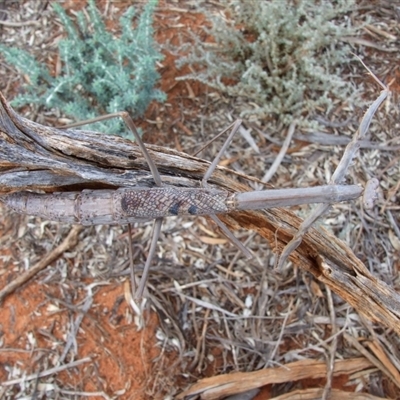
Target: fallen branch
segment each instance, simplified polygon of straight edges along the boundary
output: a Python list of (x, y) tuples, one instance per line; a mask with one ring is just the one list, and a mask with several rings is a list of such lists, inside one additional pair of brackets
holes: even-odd
[[(194, 384), (191, 388), (179, 394), (176, 399), (192, 398), (189, 396), (199, 396), (203, 400), (215, 400), (224, 398), (228, 396), (244, 392), (270, 384), (276, 384), (295, 381), (312, 378), (312, 379), (325, 378), (327, 373), (327, 367), (325, 362), (307, 359), (287, 364), (277, 368), (270, 368), (249, 372), (241, 372), (219, 375), (203, 379)], [(333, 376), (345, 375), (349, 375), (372, 367), (373, 365), (370, 361), (364, 358), (353, 358), (355, 359), (342, 360), (336, 361), (333, 371)]]
[(16, 278), (2, 289), (0, 291), (0, 302), (4, 300), (4, 298), (13, 292), (58, 258), (66, 251), (70, 249), (76, 245), (78, 240), (78, 235), (84, 228), (80, 226), (73, 226), (69, 233), (60, 245), (55, 248), (39, 262), (21, 275)]
[[(3, 193), (24, 190), (44, 190), (48, 192), (126, 187), (133, 185), (151, 187), (154, 183), (144, 158), (137, 145), (130, 141), (117, 137), (70, 129), (63, 131), (37, 124), (21, 117), (13, 111), (4, 98), (0, 94), (0, 186)], [(346, 244), (322, 228), (310, 228), (298, 248), (290, 254), (289, 258), (295, 265), (312, 274), (366, 317), (400, 334), (400, 296), (384, 282), (374, 277)], [(283, 208), (275, 208), (262, 211), (242, 211), (220, 216), (221, 220), (234, 229), (240, 228), (253, 230), (265, 238), (276, 253), (280, 254), (299, 229), (302, 222), (293, 212)], [(147, 149), (161, 173), (162, 182), (181, 187), (198, 187), (210, 163), (201, 159), (163, 147), (148, 145)], [(208, 181), (213, 187), (234, 192), (245, 192), (252, 189), (226, 176), (230, 171), (219, 166)], [(240, 175), (254, 182), (254, 178)]]

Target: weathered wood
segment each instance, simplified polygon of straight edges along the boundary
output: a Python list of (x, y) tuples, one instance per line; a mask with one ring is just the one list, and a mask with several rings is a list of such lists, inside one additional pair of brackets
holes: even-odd
[[(133, 184), (151, 187), (154, 183), (143, 156), (135, 144), (121, 138), (72, 129), (64, 131), (42, 126), (18, 116), (9, 106), (4, 98), (0, 95), (0, 193), (8, 193), (13, 191), (45, 189), (47, 192), (127, 187)], [(399, 312), (400, 308), (400, 299), (393, 289), (370, 274), (366, 268), (346, 244), (321, 228), (317, 229), (312, 228), (305, 236), (300, 246), (291, 254), (290, 259), (294, 264), (311, 273), (319, 280), (327, 285), (360, 312), (372, 320), (394, 330), (400, 334)], [(257, 212), (249, 211), (236, 212), (220, 217), (225, 223), (233, 228), (251, 229), (256, 231), (268, 241), (275, 252), (280, 253), (299, 227), (302, 220), (286, 209), (276, 208)], [(146, 147), (161, 173), (163, 182), (180, 187), (197, 187), (209, 166), (209, 162), (169, 149), (157, 146), (150, 145)], [(248, 187), (227, 176), (227, 168), (217, 168), (209, 182), (214, 188), (234, 192), (250, 191)]]
[[(2, 193), (25, 189), (38, 190), (42, 189), (48, 192), (71, 190), (71, 184), (76, 189), (92, 189), (125, 187), (134, 185), (148, 187), (154, 186), (147, 164), (137, 145), (129, 140), (113, 136), (75, 129), (61, 130), (43, 126), (19, 116), (9, 105), (0, 93), (0, 180)], [(177, 151), (153, 145), (147, 145), (150, 154), (160, 171), (164, 183), (175, 185), (179, 187), (198, 187), (210, 163)], [(209, 183), (229, 190), (235, 181), (227, 177), (222, 168), (214, 173)], [(249, 190), (243, 184), (240, 191)]]

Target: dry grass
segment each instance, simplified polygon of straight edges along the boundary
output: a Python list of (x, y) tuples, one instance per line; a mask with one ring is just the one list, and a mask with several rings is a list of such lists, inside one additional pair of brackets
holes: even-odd
[[(376, 396), (392, 398), (399, 392), (400, 346), (398, 335), (367, 320), (310, 274), (288, 262), (280, 272), (274, 269), (276, 256), (261, 237), (251, 232), (235, 233), (256, 255), (256, 259), (248, 261), (204, 218), (184, 219), (170, 218), (165, 222), (149, 284), (149, 303), (159, 316), (158, 346), (163, 350), (156, 362), (147, 398), (160, 398), (162, 392), (174, 395), (202, 377), (235, 371), (250, 372), (307, 360), (326, 361), (329, 371), (327, 380), (311, 382), (310, 387), (326, 387), (325, 394), (317, 393), (316, 397), (327, 396), (329, 387), (335, 386), (334, 361), (369, 355), (373, 368), (346, 372), (351, 391), (364, 391)], [(364, 184), (373, 175), (380, 180), (381, 196), (372, 211), (364, 210), (360, 201), (335, 205), (318, 223), (341, 238), (365, 264), (373, 275), (399, 290), (400, 244), (400, 188), (398, 87), (400, 83), (398, 39), (400, 35), (396, 14), (400, 9), (390, 2), (382, 1), (373, 5), (362, 5), (356, 16), (360, 22), (371, 18), (362, 38), (353, 38), (354, 50), (379, 77), (388, 83), (393, 79), (392, 96), (378, 112), (369, 130), (370, 134), (348, 174), (348, 182)], [(76, 333), (79, 326), (78, 315), (87, 315), (91, 308), (75, 308), (86, 306), (84, 293), (91, 287), (117, 282), (121, 285), (129, 277), (126, 233), (123, 227), (101, 227), (84, 229), (77, 245), (35, 279), (47, 288), (57, 287), (59, 299), (71, 310), (74, 322), (63, 327), (63, 335), (52, 342), (52, 357), (44, 369), (49, 369), (65, 352), (67, 332)], [(327, 144), (327, 138), (345, 141), (353, 135), (364, 112), (352, 104), (338, 104), (334, 113), (318, 117), (325, 121), (325, 132), (309, 134), (298, 132), (271, 181), (277, 187), (305, 187), (325, 184), (332, 175), (345, 146)], [(12, 252), (3, 257), (2, 277), (14, 277), (47, 254), (66, 236), (70, 227), (30, 217), (20, 217), (4, 211), (1, 247)], [(266, 121), (253, 121), (245, 126), (261, 151), (256, 153), (245, 136), (237, 135), (226, 156), (225, 166), (261, 179), (274, 160), (287, 133)], [(191, 99), (192, 108), (180, 108), (179, 100), (172, 103), (183, 117), (185, 127), (193, 136), (178, 135), (178, 139), (189, 153), (235, 119), (232, 100), (211, 92)], [(45, 60), (49, 57), (41, 49), (43, 45), (55, 56), (53, 40), (60, 32), (47, 9), (37, 21), (40, 26), (26, 24), (17, 28), (3, 28), (2, 40), (26, 43), (33, 37), (32, 49)], [(44, 383), (52, 384), (53, 393), (59, 392), (65, 398), (72, 398), (76, 386), (56, 375), (50, 380), (31, 381), (18, 389), (3, 386), (3, 398), (20, 398), (45, 390)], [(354, 63), (351, 71), (343, 71), (359, 88), (363, 87), (365, 98), (372, 102), (381, 90), (367, 75), (361, 64)], [(22, 7), (12, 5), (8, 20), (37, 20), (37, 2), (26, 1)], [(288, 374), (285, 380), (272, 380), (271, 397), (308, 387), (296, 384), (296, 377)], [(151, 224), (135, 226), (134, 239), (141, 261), (146, 255)], [(6, 97), (16, 85), (17, 76), (3, 68), (0, 78)], [(9, 366), (7, 379), (23, 376), (25, 371), (18, 368), (18, 353), (15, 349), (14, 364)], [(211, 161), (221, 143), (216, 141), (201, 156)], [(171, 350), (179, 354), (178, 360), (165, 372)], [(311, 211), (309, 206), (295, 207), (296, 213), (303, 218)], [(81, 335), (82, 344), (76, 347), (73, 358), (83, 358), (79, 351), (86, 339)], [(170, 108), (167, 104), (159, 116), (167, 121)], [(102, 307), (99, 298), (97, 303), (87, 303), (88, 307)], [(97, 387), (111, 388), (99, 379)], [(304, 366), (312, 379), (313, 367)], [(149, 124), (147, 128), (156, 134), (156, 126)], [(118, 397), (117, 391), (109, 390), (108, 395)], [(32, 110), (26, 110), (27, 117), (33, 119)], [(182, 13), (175, 10), (177, 24)], [(163, 3), (163, 13), (171, 4)], [(128, 309), (129, 318), (134, 319), (134, 313)], [(108, 3), (110, 17), (114, 6)], [(187, 8), (184, 1), (178, 7)]]

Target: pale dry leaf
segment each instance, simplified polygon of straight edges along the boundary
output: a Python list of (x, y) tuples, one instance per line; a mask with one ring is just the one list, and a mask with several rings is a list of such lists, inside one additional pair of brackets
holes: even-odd
[(388, 232), (388, 236), (391, 244), (396, 251), (400, 251), (400, 240), (395, 234), (392, 230), (389, 230)]

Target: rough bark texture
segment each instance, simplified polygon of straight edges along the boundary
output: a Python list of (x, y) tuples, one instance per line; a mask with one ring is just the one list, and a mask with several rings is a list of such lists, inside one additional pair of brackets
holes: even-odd
[[(154, 184), (144, 158), (135, 144), (125, 139), (85, 131), (71, 130), (59, 130), (34, 123), (19, 116), (10, 108), (3, 96), (0, 95), (0, 193), (7, 193), (24, 190), (43, 190), (47, 192), (126, 187), (136, 185), (150, 187)], [(302, 243), (296, 251), (291, 254), (290, 259), (296, 265), (311, 273), (368, 318), (400, 333), (400, 296), (390, 287), (372, 275), (346, 244), (323, 229), (311, 229), (305, 236)], [(275, 208), (263, 211), (248, 211), (236, 212), (220, 217), (229, 226), (255, 230), (268, 241), (272, 248), (279, 254), (299, 227), (301, 220), (288, 210)], [(170, 149), (149, 145), (148, 150), (159, 169), (164, 182), (181, 187), (197, 187), (209, 164), (208, 162)], [(250, 190), (246, 185), (241, 184), (227, 176), (227, 170), (219, 167), (209, 181), (213, 187), (234, 192), (242, 192)]]

